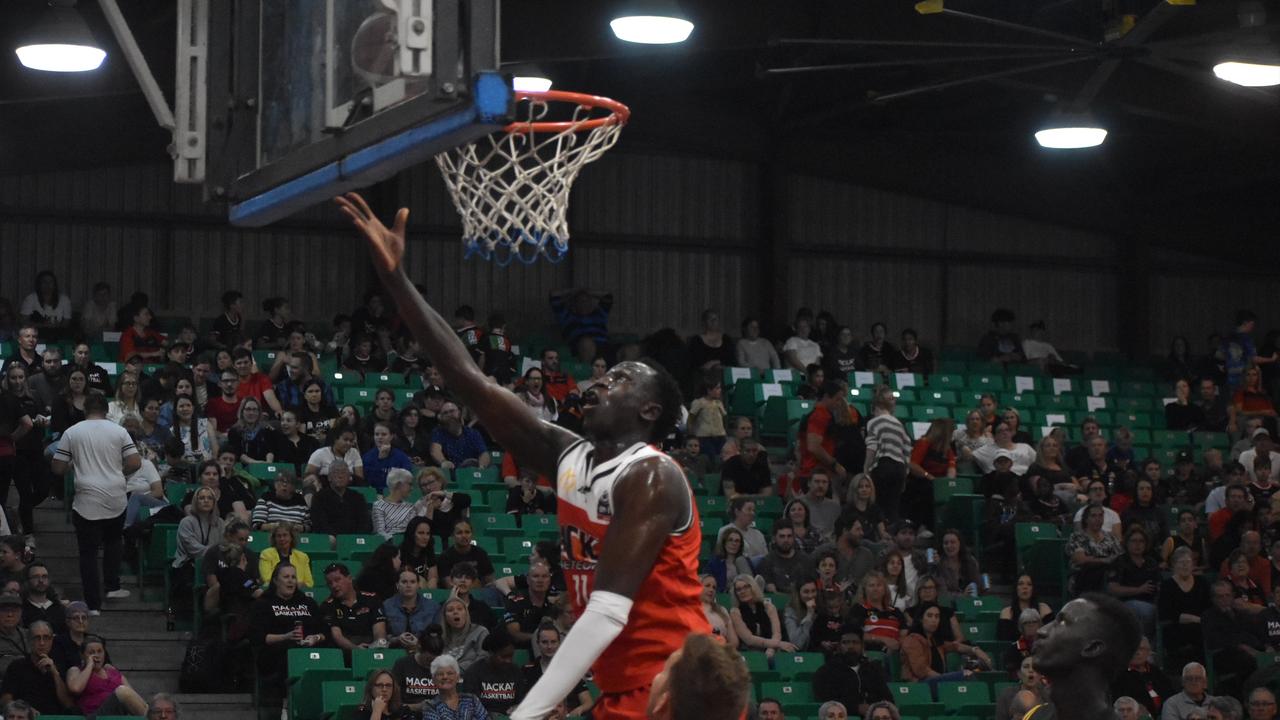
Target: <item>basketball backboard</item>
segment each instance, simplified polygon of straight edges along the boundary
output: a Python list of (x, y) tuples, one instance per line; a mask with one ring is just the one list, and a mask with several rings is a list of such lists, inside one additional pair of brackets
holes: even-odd
[(177, 142), (180, 155), (196, 155), (192, 148), (202, 149), (203, 174), (194, 161), (179, 168), (179, 181), (204, 182), (207, 199), (227, 202), (232, 225), (260, 227), (343, 192), (382, 180), (437, 153), (501, 129), (510, 119), (513, 98), (509, 82), (498, 74), (499, 0), (180, 0), (179, 21), (178, 126), (189, 128), (190, 140)]

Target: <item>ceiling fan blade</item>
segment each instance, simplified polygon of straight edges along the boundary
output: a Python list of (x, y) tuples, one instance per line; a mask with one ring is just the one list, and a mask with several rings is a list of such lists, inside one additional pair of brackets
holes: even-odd
[(1041, 63), (971, 76), (954, 80), (935, 83), (906, 90), (877, 96), (872, 99), (873, 103), (880, 104), (919, 94), (938, 91), (1003, 77), (1007, 77), (1096, 59), (1091, 55), (1082, 55), (1048, 61)]
[(1053, 38), (1069, 43), (1095, 47), (1098, 43), (1077, 36), (1069, 35), (1037, 27), (1012, 22), (986, 16), (944, 8), (940, 14), (960, 18), (1007, 29)]
[[(886, 40), (882, 39), (829, 39), (783, 38), (774, 40), (773, 44), (781, 46), (872, 47), (906, 47), (929, 48), (980, 49), (1035, 50), (1056, 50), (1077, 49), (1073, 46), (1022, 43), (963, 42), (957, 41)], [(1089, 42), (1086, 46), (1092, 48), (1095, 44)]]
[(932, 58), (909, 58), (892, 60), (831, 64), (825, 65), (770, 68), (763, 71), (764, 75), (785, 75), (833, 71), (844, 71), (881, 68), (939, 65), (1007, 60), (1030, 59), (1065, 56), (1061, 51), (1050, 53), (1030, 53)]
[[(1114, 44), (1118, 47), (1134, 47), (1140, 45), (1178, 12), (1177, 7), (1161, 2), (1143, 16), (1127, 34)], [(1119, 67), (1121, 58), (1109, 58), (1101, 64), (1072, 100), (1068, 107), (1071, 112), (1080, 113), (1087, 111), (1090, 105)]]

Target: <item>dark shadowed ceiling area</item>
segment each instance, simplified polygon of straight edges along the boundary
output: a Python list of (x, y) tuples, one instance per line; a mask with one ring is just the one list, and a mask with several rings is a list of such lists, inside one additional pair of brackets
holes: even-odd
[[(608, 95), (628, 103), (634, 112), (619, 149), (732, 157), (784, 171), (811, 173), (1121, 235), (1144, 235), (1168, 246), (1207, 255), (1277, 258), (1271, 242), (1280, 215), (1280, 89), (1244, 89), (1213, 78), (1211, 66), (1243, 42), (1276, 44), (1280, 1), (1205, 0), (1177, 7), (1158, 0), (946, 0), (947, 13), (922, 15), (904, 0), (819, 0), (796, 2), (681, 2), (696, 28), (687, 44), (666, 48), (631, 46), (614, 39), (607, 26), (619, 3), (509, 0), (503, 5), (503, 60), (539, 62), (558, 88)], [(43, 0), (4, 0), (0, 5), (0, 173), (165, 160), (166, 143), (93, 0), (80, 0), (81, 11), (110, 55), (101, 70), (77, 76), (51, 76), (22, 69), (12, 52), (16, 34), (37, 16)], [(119, 0), (165, 92), (172, 95), (175, 14), (170, 0)], [(1041, 150), (1031, 136), (1056, 109), (1072, 106), (1086, 109), (1111, 132), (1102, 148), (1071, 152)], [(773, 74), (766, 71), (837, 64), (858, 66), (838, 71)], [(784, 40), (874, 40), (878, 45), (837, 46)], [(1248, 30), (1241, 27), (1241, 8), (1252, 12)], [(935, 43), (930, 46), (894, 45), (885, 41)]]

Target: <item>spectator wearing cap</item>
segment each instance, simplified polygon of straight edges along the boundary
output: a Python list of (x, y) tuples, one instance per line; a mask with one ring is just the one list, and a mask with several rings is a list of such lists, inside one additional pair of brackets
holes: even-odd
[(819, 702), (838, 701), (856, 715), (866, 717), (870, 705), (877, 702), (892, 700), (885, 675), (880, 663), (865, 657), (861, 627), (846, 625), (840, 630), (840, 641), (836, 651), (829, 654), (814, 676), (813, 689), (815, 700)]
[(32, 623), (29, 629), (30, 652), (10, 662), (0, 682), (0, 704), (7, 704), (16, 699), (26, 701), (39, 713), (53, 715), (65, 715), (75, 702), (67, 689), (61, 673), (51, 655), (53, 647), (54, 631), (47, 622), (39, 620)]
[(387, 638), (387, 623), (381, 604), (373, 593), (359, 590), (355, 587), (349, 568), (343, 563), (332, 563), (325, 568), (324, 576), (331, 595), (319, 607), (324, 624), (329, 628), (330, 641), (349, 657), (354, 648), (385, 646)]
[(1256, 482), (1256, 462), (1260, 457), (1269, 459), (1270, 478), (1273, 482), (1280, 481), (1280, 452), (1276, 452), (1276, 446), (1270, 432), (1266, 428), (1260, 427), (1252, 431), (1253, 446), (1240, 454), (1239, 461), (1244, 467), (1251, 482)]
[(1018, 443), (1013, 440), (1014, 428), (1003, 420), (998, 420), (993, 427), (993, 444), (983, 446), (974, 451), (973, 459), (983, 473), (990, 473), (994, 468), (995, 458), (999, 455), (1008, 454), (1012, 462), (1011, 472), (1021, 477), (1036, 460), (1035, 450), (1025, 443)]
[[(453, 566), (449, 575), (449, 580), (452, 590), (451, 596), (463, 599), (467, 607), (471, 623), (490, 629), (496, 628), (499, 624), (500, 619), (490, 606), (471, 591), (479, 586), (479, 577), (475, 564), (470, 562), (460, 562)], [(443, 624), (444, 618), (443, 608), (432, 621), (433, 624)]]
[(2, 674), (15, 659), (29, 655), (30, 647), (25, 631), (21, 628), (22, 608), (22, 601), (19, 595), (7, 592), (0, 595), (0, 674)]

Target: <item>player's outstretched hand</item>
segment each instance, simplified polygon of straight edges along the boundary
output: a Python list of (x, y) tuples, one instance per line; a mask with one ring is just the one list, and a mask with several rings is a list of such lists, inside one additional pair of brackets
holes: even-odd
[(342, 213), (346, 215), (361, 232), (367, 240), (375, 265), (380, 272), (393, 273), (399, 268), (405, 249), (405, 229), (409, 212), (408, 208), (402, 208), (398, 211), (392, 228), (387, 228), (372, 211), (362, 196), (353, 192), (334, 198)]

